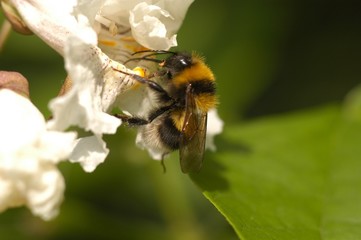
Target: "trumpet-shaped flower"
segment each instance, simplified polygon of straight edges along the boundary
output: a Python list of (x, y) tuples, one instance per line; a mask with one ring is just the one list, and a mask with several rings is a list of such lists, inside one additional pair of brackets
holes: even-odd
[[(29, 28), (65, 58), (65, 66), (71, 81), (71, 88), (64, 94), (52, 100), (49, 105), (53, 113), (53, 117), (49, 124), (49, 128), (62, 131), (72, 125), (76, 125), (94, 134), (93, 141), (86, 147), (87, 141), (80, 141), (82, 148), (93, 148), (97, 150), (80, 151), (79, 147), (75, 149), (71, 159), (80, 162), (85, 166), (87, 171), (93, 170), (95, 166), (103, 161), (107, 155), (108, 151), (101, 137), (104, 134), (113, 134), (121, 123), (120, 120), (108, 114), (124, 93), (133, 88), (136, 82), (123, 72), (132, 72), (122, 64), (136, 51), (147, 49), (168, 49), (176, 45), (176, 34), (184, 18), (186, 11), (193, 0), (149, 0), (145, 1), (133, 0), (69, 0), (59, 1), (37, 0), (10, 0)], [(80, 155), (81, 152), (96, 152), (96, 157), (92, 154)], [(90, 163), (94, 158), (94, 164)]]

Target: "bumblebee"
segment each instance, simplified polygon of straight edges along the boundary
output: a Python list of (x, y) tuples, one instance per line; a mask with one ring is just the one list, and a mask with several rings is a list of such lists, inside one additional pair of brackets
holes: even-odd
[[(139, 58), (133, 58), (127, 61), (141, 60), (150, 61), (158, 63), (158, 69), (147, 78), (134, 74), (124, 73), (129, 75), (140, 83), (145, 84), (156, 97), (157, 105), (155, 109), (151, 110), (147, 118), (142, 118), (124, 115), (115, 115), (130, 126), (138, 126), (138, 132), (137, 141), (143, 148), (147, 148), (153, 157), (163, 160), (166, 155), (173, 151), (179, 149), (181, 169), (183, 173), (198, 172), (202, 167), (205, 144), (207, 125), (207, 112), (217, 105), (215, 78), (211, 70), (205, 63), (202, 57), (194, 53), (182, 52), (160, 51), (144, 51), (135, 53), (149, 53)], [(168, 55), (165, 59), (154, 58), (155, 55)]]

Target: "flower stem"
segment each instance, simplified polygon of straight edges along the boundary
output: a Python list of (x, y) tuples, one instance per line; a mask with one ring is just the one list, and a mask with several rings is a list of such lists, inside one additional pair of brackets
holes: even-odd
[(1, 52), (10, 33), (11, 29), (11, 24), (5, 19), (3, 23), (2, 24), (0, 31), (0, 52)]

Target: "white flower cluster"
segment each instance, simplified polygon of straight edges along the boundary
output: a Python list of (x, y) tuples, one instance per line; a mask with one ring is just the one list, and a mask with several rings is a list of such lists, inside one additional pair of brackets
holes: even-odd
[(1, 114), (0, 127), (1, 136), (0, 137), (0, 211), (4, 210), (9, 207), (24, 205), (28, 206), (36, 216), (38, 215), (45, 219), (49, 219), (57, 214), (57, 209), (60, 204), (63, 197), (64, 185), (64, 181), (62, 175), (56, 167), (57, 163), (67, 158), (71, 152), (73, 147), (76, 134), (53, 131), (47, 129), (45, 119), (33, 104), (26, 98), (8, 89), (0, 89), (0, 110)]
[[(133, 113), (141, 112), (142, 106), (135, 106), (126, 99), (142, 98), (143, 91), (133, 87), (137, 84), (127, 73), (139, 73), (121, 65), (135, 52), (146, 49), (166, 50), (177, 45), (176, 34), (182, 23), (188, 8), (194, 0), (65, 0), (61, 1), (49, 0), (7, 0), (17, 12), (28, 28), (64, 57), (69, 79), (66, 83), (72, 85), (66, 91), (50, 101), (49, 107), (52, 112), (52, 119), (46, 122), (40, 113), (28, 99), (9, 90), (0, 89), (0, 207), (0, 212), (11, 206), (27, 205), (33, 213), (47, 219), (54, 217), (63, 197), (64, 181), (56, 166), (59, 161), (68, 159), (73, 162), (79, 162), (86, 172), (90, 172), (103, 162), (109, 152), (102, 138), (103, 134), (114, 134), (122, 122), (109, 113), (116, 106)], [(89, 132), (90, 136), (76, 139), (76, 133), (64, 132), (71, 126), (77, 126)], [(219, 134), (223, 124), (216, 114), (209, 118), (209, 122), (215, 122), (214, 131), (208, 130), (212, 134)], [(210, 148), (214, 148), (212, 140), (207, 138)], [(137, 104), (142, 105), (141, 99)]]

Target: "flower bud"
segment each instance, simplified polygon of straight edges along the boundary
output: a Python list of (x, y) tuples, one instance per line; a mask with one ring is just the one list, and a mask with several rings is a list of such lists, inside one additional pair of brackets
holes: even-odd
[(5, 88), (13, 91), (25, 97), (29, 98), (29, 87), (27, 79), (21, 74), (17, 72), (1, 71), (0, 72), (0, 89), (4, 89)]
[(11, 24), (14, 30), (19, 33), (25, 35), (30, 35), (34, 34), (32, 32), (27, 26), (18, 13), (7, 1), (3, 0), (0, 3), (1, 3), (1, 7), (3, 10), (4, 14), (7, 19)]

